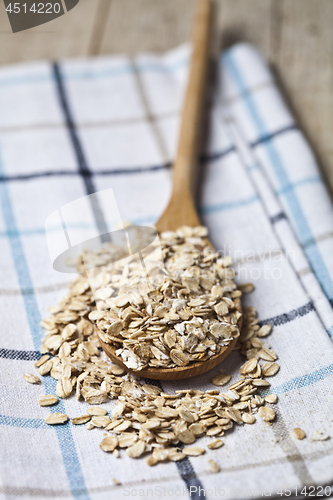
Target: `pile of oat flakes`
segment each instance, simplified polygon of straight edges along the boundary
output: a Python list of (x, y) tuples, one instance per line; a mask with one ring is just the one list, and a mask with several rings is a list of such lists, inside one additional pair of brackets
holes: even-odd
[[(264, 339), (272, 330), (270, 325), (259, 326), (256, 309), (249, 307), (243, 308), (242, 331), (238, 332), (239, 313), (233, 300), (253, 288), (248, 283), (236, 289), (230, 258), (217, 255), (205, 242), (206, 228), (184, 228), (172, 233), (161, 234), (162, 249), (165, 266), (163, 277), (154, 287), (137, 279), (137, 267), (130, 258), (127, 263), (115, 263), (93, 282), (94, 294), (84, 271), (71, 285), (68, 293), (57, 305), (50, 308), (51, 316), (41, 322), (46, 333), (41, 350), (42, 356), (35, 364), (42, 376), (49, 375), (57, 380), (56, 395), (41, 396), (38, 403), (42, 406), (51, 406), (75, 392), (78, 400), (82, 399), (91, 406), (86, 414), (70, 419), (73, 425), (84, 424), (90, 430), (99, 427), (108, 432), (100, 444), (102, 450), (118, 456), (120, 448), (125, 448), (128, 455), (135, 458), (148, 453), (147, 463), (152, 466), (161, 461), (177, 461), (189, 456), (197, 456), (206, 452), (202, 446), (193, 446), (196, 440), (204, 435), (213, 437), (207, 448), (216, 449), (223, 445), (222, 436), (235, 425), (254, 424), (257, 415), (268, 423), (275, 419), (275, 413), (271, 405), (278, 400), (273, 393), (262, 398), (258, 393), (262, 389), (267, 390), (271, 384), (265, 378), (275, 375), (279, 369), (276, 356)], [(119, 354), (127, 365), (138, 370), (146, 366), (163, 367), (185, 366), (192, 361), (206, 360), (236, 337), (236, 348), (248, 359), (240, 368), (240, 379), (223, 390), (183, 390), (170, 394), (132, 374), (125, 373), (124, 369), (102, 358), (97, 331), (103, 340), (116, 346)], [(45, 420), (49, 425), (66, 423), (69, 419), (66, 414), (52, 413)], [(230, 380), (231, 376), (221, 370), (211, 381), (216, 386), (225, 386)], [(97, 406), (111, 399), (118, 400), (110, 417), (105, 409)], [(32, 374), (24, 374), (28, 383), (40, 383), (40, 378)], [(210, 459), (210, 471), (219, 471), (218, 465)]]
[[(230, 257), (222, 257), (206, 243), (207, 229), (203, 227), (192, 228), (184, 227), (175, 232), (165, 232), (160, 235), (160, 241), (156, 249), (161, 257), (148, 260), (160, 272), (153, 281), (143, 274), (144, 269), (137, 255), (103, 267), (103, 272), (98, 272), (97, 276), (90, 277), (89, 283), (93, 286), (97, 309), (89, 314), (89, 319), (96, 322), (101, 340), (113, 346), (127, 368), (137, 371), (148, 367), (173, 369), (178, 366), (183, 367), (195, 362), (204, 362), (218, 353), (240, 335), (238, 324), (241, 314), (237, 309), (235, 301), (241, 294), (234, 281), (234, 271), (230, 267), (231, 261)], [(148, 274), (152, 274), (151, 266)]]

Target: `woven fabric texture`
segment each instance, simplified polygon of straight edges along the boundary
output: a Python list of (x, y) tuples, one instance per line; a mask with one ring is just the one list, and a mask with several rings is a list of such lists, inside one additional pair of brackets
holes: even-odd
[[(0, 235), (1, 267), (0, 301), (2, 325), (0, 332), (0, 498), (111, 500), (135, 496), (146, 498), (238, 499), (261, 498), (262, 494), (287, 489), (299, 494), (304, 485), (330, 485), (333, 481), (333, 439), (320, 442), (309, 439), (318, 430), (332, 435), (333, 315), (333, 209), (313, 154), (287, 107), (262, 56), (250, 45), (239, 44), (222, 54), (218, 62), (218, 77), (209, 104), (207, 131), (201, 156), (198, 208), (215, 248), (234, 257), (237, 282), (254, 282), (256, 291), (244, 298), (244, 304), (258, 308), (260, 322), (275, 326), (269, 341), (279, 358), (280, 370), (272, 380), (271, 392), (278, 394), (277, 419), (271, 426), (258, 418), (255, 425), (238, 427), (225, 434), (223, 447), (196, 458), (149, 467), (143, 459), (132, 460), (124, 453), (117, 459), (98, 448), (104, 432), (71, 425), (49, 426), (43, 421), (50, 411), (66, 412), (71, 418), (85, 413), (87, 404), (72, 397), (59, 403), (54, 409), (38, 407), (37, 397), (55, 391), (55, 380), (44, 376), (42, 385), (28, 385), (21, 375), (33, 371), (32, 362), (38, 359), (43, 332), (39, 322), (65, 293), (70, 277), (52, 270), (43, 224), (50, 213), (68, 202), (108, 187), (113, 189), (122, 218), (133, 223), (152, 225), (166, 207), (171, 187), (171, 165), (174, 157), (189, 60), (189, 48), (181, 47), (160, 57), (143, 53), (132, 59), (121, 56), (16, 65), (0, 69)], [(184, 388), (212, 389), (211, 379), (220, 367), (211, 373), (179, 382), (162, 382), (164, 392)], [(243, 359), (235, 350), (222, 365), (235, 382)], [(298, 442), (291, 433), (294, 427), (302, 427), (308, 438)], [(222, 470), (217, 475), (208, 471), (208, 459), (216, 460)], [(204, 437), (198, 442), (205, 446), (211, 439)], [(111, 401), (104, 406), (110, 411), (115, 403)], [(111, 478), (117, 478), (121, 485), (116, 486)]]

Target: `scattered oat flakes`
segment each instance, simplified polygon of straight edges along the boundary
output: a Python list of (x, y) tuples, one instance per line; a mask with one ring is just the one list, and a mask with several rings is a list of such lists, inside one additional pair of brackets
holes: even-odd
[(271, 403), (276, 403), (278, 398), (276, 394), (270, 394), (266, 396), (264, 397), (266, 398), (264, 398), (266, 402)]
[(210, 459), (208, 462), (209, 464), (209, 468), (210, 472), (215, 473), (216, 473), (220, 471), (220, 467), (218, 465), (214, 460)]
[(265, 406), (261, 406), (258, 411), (258, 414), (263, 420), (268, 422), (274, 420), (275, 416), (275, 413), (273, 409), (269, 407)]
[[(166, 461), (169, 457), (171, 452), (169, 449), (161, 448), (162, 447), (158, 448), (156, 448), (158, 447), (154, 448), (152, 455), (158, 462), (162, 461)], [(177, 452), (179, 451), (175, 449), (172, 451)]]
[(223, 442), (221, 439), (217, 439), (212, 441), (206, 446), (210, 449), (217, 449), (223, 446), (224, 443)]
[(277, 356), (274, 351), (268, 348), (264, 348), (262, 349), (261, 349), (257, 352), (257, 356), (261, 359), (268, 361), (273, 361), (277, 359)]
[(95, 427), (99, 427), (103, 428), (107, 427), (107, 425), (111, 423), (111, 421), (110, 417), (106, 416), (94, 416), (93, 418), (92, 416), (91, 422)]
[(249, 424), (253, 424), (255, 421), (256, 420), (254, 415), (249, 413), (243, 413), (242, 418), (245, 423)]
[(87, 412), (88, 415), (93, 416), (106, 416), (108, 413), (106, 409), (101, 408), (97, 406), (93, 406), (95, 407), (88, 407)]
[(134, 445), (138, 439), (138, 437), (135, 433), (123, 432), (122, 432), (120, 436), (118, 438), (118, 443), (120, 448), (128, 448)]
[(252, 383), (255, 387), (269, 387), (270, 385), (271, 384), (267, 381), (262, 379), (255, 379), (257, 380), (253, 380)]
[(45, 395), (41, 396), (38, 398), (38, 402), (40, 406), (50, 406), (55, 404), (58, 403), (59, 400), (57, 396), (49, 394), (50, 395)]
[(293, 434), (296, 438), (300, 440), (304, 439), (306, 435), (305, 436), (305, 432), (302, 429), (298, 428), (294, 428), (293, 430)]
[(149, 466), (153, 466), (157, 464), (158, 462), (158, 460), (154, 457), (152, 456), (154, 455), (150, 455), (146, 460), (146, 462)]
[(270, 325), (264, 325), (258, 330), (257, 335), (259, 337), (264, 337), (268, 336), (271, 332), (272, 330), (272, 326)]
[(30, 373), (25, 373), (23, 376), (23, 377), (28, 383), (33, 384), (37, 384), (41, 382), (41, 380), (36, 376)]
[(101, 449), (106, 452), (113, 452), (117, 446), (118, 444), (118, 438), (114, 436), (109, 436), (105, 438), (104, 438), (100, 444)]
[(45, 422), (50, 425), (62, 424), (67, 422), (68, 421), (68, 417), (66, 414), (60, 413), (52, 413), (45, 418)]
[(170, 448), (168, 451), (168, 459), (175, 462), (183, 460), (186, 456), (186, 455), (181, 449), (177, 448)]
[(254, 289), (254, 285), (251, 283), (242, 283), (244, 284), (239, 285), (239, 289), (244, 293), (246, 294), (251, 293)]
[(267, 362), (262, 365), (262, 372), (263, 376), (272, 376), (276, 374), (279, 370), (279, 368), (280, 368), (278, 364), (273, 362), (274, 363)]
[(146, 446), (144, 441), (140, 440), (138, 440), (135, 444), (127, 448), (126, 453), (132, 458), (137, 458), (141, 456), (144, 453), (145, 449)]
[(34, 363), (34, 366), (38, 368), (44, 363), (48, 360), (49, 360), (50, 356), (46, 354), (44, 355), (42, 355), (40, 359)]
[(112, 478), (112, 482), (113, 481), (115, 485), (121, 485), (122, 483), (116, 478)]
[(120, 376), (125, 374), (126, 373), (125, 369), (121, 366), (114, 364), (112, 364), (110, 369), (112, 374)]
[(39, 374), (43, 376), (47, 374), (51, 371), (53, 364), (52, 360), (50, 359), (42, 364), (39, 368)]
[(330, 436), (322, 431), (317, 431), (316, 433), (312, 434), (311, 438), (309, 438), (313, 441), (324, 441), (330, 439)]
[(91, 416), (89, 415), (82, 415), (78, 417), (76, 417), (71, 420), (72, 424), (76, 425), (80, 425), (85, 424), (91, 420)]
[(189, 429), (185, 428), (185, 429), (178, 433), (177, 436), (180, 441), (185, 444), (191, 444), (195, 441), (195, 437), (194, 435)]
[(91, 389), (85, 392), (85, 401), (90, 404), (95, 404), (97, 405), (102, 403), (106, 401), (107, 397), (107, 393), (105, 390)]
[(219, 374), (212, 379), (212, 383), (217, 386), (222, 386), (226, 384), (230, 381), (231, 377), (230, 375), (226, 373), (220, 372)]
[(201, 447), (184, 447), (183, 450), (182, 450), (185, 455), (192, 456), (198, 456), (203, 454), (204, 452), (205, 454), (205, 449)]
[[(207, 236), (206, 228), (180, 228), (179, 230), (162, 235), (162, 248), (166, 266), (164, 278), (151, 289), (136, 287), (135, 280), (140, 267), (135, 256), (102, 272), (93, 279), (94, 293), (84, 272), (70, 286), (69, 293), (59, 304), (51, 309), (51, 317), (41, 322), (46, 331), (41, 351), (46, 356), (38, 367), (48, 371), (57, 382), (57, 395), (62, 398), (75, 392), (77, 400), (82, 400), (92, 405), (98, 405), (110, 400), (117, 401), (112, 413), (113, 420), (109, 419), (106, 410), (97, 406), (89, 407), (87, 414), (71, 421), (84, 424), (87, 430), (96, 429), (90, 417), (109, 432), (101, 444), (117, 458), (120, 449), (127, 449), (128, 455), (134, 458), (146, 452), (151, 453), (147, 460), (149, 466), (159, 462), (183, 460), (186, 456), (179, 444), (191, 445), (202, 435), (217, 437), (207, 446), (210, 450), (224, 445), (220, 437), (234, 426), (254, 422), (256, 413), (271, 417), (271, 408), (263, 406), (270, 400), (260, 397), (260, 389), (269, 387), (270, 383), (262, 377), (274, 375), (280, 367), (275, 362), (276, 355), (262, 338), (271, 333), (271, 325), (260, 326), (254, 307), (243, 307), (242, 330), (239, 336), (238, 323), (240, 315), (233, 301), (243, 293), (235, 288), (234, 275), (229, 257), (222, 257), (206, 247), (201, 238)], [(97, 329), (103, 340), (116, 346), (122, 359), (135, 369), (145, 366), (170, 367), (185, 365), (198, 360), (204, 361), (237, 337), (237, 348), (246, 361), (241, 368), (241, 378), (221, 392), (218, 387), (205, 391), (189, 389), (170, 394), (129, 374), (101, 356)], [(104, 264), (105, 254), (89, 255)]]

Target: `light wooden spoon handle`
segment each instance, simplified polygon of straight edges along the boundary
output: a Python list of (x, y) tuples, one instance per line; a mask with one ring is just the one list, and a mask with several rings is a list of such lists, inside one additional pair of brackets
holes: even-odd
[(171, 230), (176, 229), (184, 224), (192, 226), (199, 225), (199, 220), (193, 205), (192, 196), (192, 184), (197, 162), (199, 135), (204, 96), (204, 91), (207, 69), (211, 8), (211, 0), (199, 0), (194, 27), (191, 64), (182, 116), (178, 147), (175, 161), (173, 167), (173, 185), (171, 197), (168, 206), (156, 225), (157, 231)]
[(177, 154), (173, 168), (173, 189), (174, 191), (190, 188), (190, 183), (194, 167), (197, 162), (198, 145), (201, 117), (201, 113), (203, 105), (204, 89), (206, 77), (209, 33), (210, 7), (210, 0), (200, 0), (194, 27), (193, 51), (192, 56), (186, 95), (183, 110), (179, 139)]

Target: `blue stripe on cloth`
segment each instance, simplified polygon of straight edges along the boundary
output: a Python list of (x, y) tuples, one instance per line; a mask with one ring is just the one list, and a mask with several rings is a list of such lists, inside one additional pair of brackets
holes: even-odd
[[(12, 255), (18, 278), (19, 284), (21, 289), (29, 288), (33, 290), (33, 285), (28, 266), (25, 256), (11, 201), (10, 193), (7, 187), (6, 183), (0, 183), (0, 194), (3, 217), (7, 230), (12, 232), (9, 239)], [(74, 498), (79, 498), (76, 492), (80, 489), (84, 490), (84, 494), (80, 495), (80, 499), (89, 500), (89, 496), (86, 487), (78, 456), (76, 452), (75, 443), (71, 432), (69, 428), (65, 426), (56, 426), (55, 428), (71, 490)], [(41, 338), (41, 326), (40, 328), (41, 317), (35, 294), (22, 295), (26, 313), (35, 349), (38, 350)], [(47, 393), (54, 393), (56, 381), (46, 376), (45, 381), (45, 388)], [(64, 413), (64, 405), (61, 401), (57, 406), (57, 410)], [(3, 168), (1, 158), (0, 159), (0, 174), (3, 173)]]
[(235, 209), (252, 204), (260, 199), (257, 195), (254, 195), (247, 198), (242, 199), (234, 201), (223, 203), (218, 204), (200, 208), (198, 212), (202, 215), (209, 215), (213, 213), (221, 212), (222, 211)]
[[(199, 209), (200, 215), (207, 215), (218, 212), (228, 210), (236, 209), (240, 207), (246, 206), (255, 202), (259, 199), (258, 196), (252, 196), (250, 197), (229, 202), (206, 206)], [(148, 224), (153, 224), (157, 221), (157, 216), (148, 215), (143, 217), (135, 219), (131, 221), (133, 225)], [(19, 235), (29, 236), (33, 235), (44, 234), (45, 232), (45, 228), (37, 228), (35, 229), (21, 230)], [(17, 230), (11, 230), (0, 231), (0, 237), (12, 237), (17, 235)], [(78, 225), (70, 225), (71, 230), (82, 229), (87, 229), (94, 226), (86, 224), (87, 225), (81, 224), (83, 225), (76, 224)], [(59, 226), (56, 226), (50, 230), (58, 231), (63, 229)]]
[(286, 216), (285, 212), (282, 211), (273, 216), (269, 217), (271, 224), (275, 224), (281, 221), (282, 220), (287, 220), (287, 216)]
[(31, 428), (35, 429), (38, 428), (49, 429), (51, 428), (48, 424), (47, 425), (43, 419), (32, 419), (19, 417), (15, 417), (3, 415), (0, 415), (0, 425), (4, 425), (13, 427), (26, 428)]
[[(142, 167), (142, 166), (131, 167), (99, 169), (88, 173), (71, 170), (53, 170), (18, 174), (12, 175), (0, 176), (0, 182), (7, 181), (19, 181), (32, 180), (38, 178), (60, 177), (63, 176), (69, 177), (81, 175), (82, 177), (87, 176), (94, 176), (129, 175), (133, 175), (150, 172), (154, 172), (171, 168), (171, 164), (170, 162), (162, 164)], [(218, 154), (220, 155), (214, 154), (211, 161), (218, 159), (232, 151), (223, 152), (223, 151)]]
[(296, 309), (294, 309), (286, 313), (283, 313), (279, 315), (259, 321), (259, 325), (262, 326), (266, 324), (269, 324), (273, 326), (280, 326), (290, 322), (297, 318), (303, 317), (304, 316), (315, 310), (314, 306), (311, 301), (306, 304)]
[(289, 191), (294, 189), (296, 187), (302, 186), (308, 184), (313, 184), (315, 183), (324, 184), (322, 178), (318, 175), (314, 176), (310, 176), (290, 184), (286, 187), (280, 189), (276, 191), (276, 194), (280, 195), (284, 195), (285, 194)]
[(308, 374), (296, 377), (278, 386), (270, 388), (267, 392), (278, 394), (280, 394), (309, 386), (314, 384), (329, 377), (333, 377), (333, 364), (325, 367), (323, 367)]
[(40, 357), (40, 353), (37, 351), (28, 351), (18, 350), (12, 349), (0, 348), (0, 358), (8, 359), (12, 359), (24, 361), (37, 361)]
[(333, 338), (333, 326), (331, 327), (327, 330), (328, 335)]
[[(101, 68), (100, 69), (92, 68), (88, 70), (78, 70), (76, 71), (72, 69), (66, 71), (64, 78), (67, 80), (84, 80), (88, 79), (93, 80), (103, 78), (117, 77), (127, 75), (133, 73), (133, 66), (126, 63), (117, 67)], [(166, 73), (172, 75), (173, 72), (183, 68), (188, 64), (188, 56), (183, 56), (178, 60), (171, 62), (162, 64), (150, 62), (151, 63), (137, 63), (140, 72), (145, 72)], [(41, 83), (52, 82), (55, 76), (46, 72), (33, 75), (15, 76), (0, 78), (0, 86), (9, 86), (21, 84)]]
[(251, 147), (254, 148), (257, 146), (274, 137), (274, 138), (286, 133), (287, 132), (299, 132), (298, 126), (293, 123), (289, 125), (277, 130), (274, 132), (259, 138), (255, 141), (250, 144)]
[[(79, 172), (75, 170), (55, 170), (26, 173), (2, 176), (0, 174), (0, 182), (7, 181), (22, 181), (45, 177), (46, 178), (50, 177), (73, 176), (81, 175), (82, 177), (118, 175), (135, 175), (159, 171), (169, 169), (172, 167), (171, 162), (157, 165), (124, 167), (120, 167), (101, 169), (96, 169), (93, 171), (87, 171), (86, 167)], [(200, 161), (201, 163), (210, 162), (215, 162), (236, 151), (235, 147), (232, 146), (224, 150), (214, 152), (201, 156)], [(68, 128), (72, 129), (74, 124), (70, 124)], [(77, 143), (77, 136), (74, 141)], [(81, 152), (79, 156), (83, 156)]]
[[(245, 206), (255, 202), (258, 198), (257, 196), (253, 196), (246, 199), (237, 200), (233, 202), (214, 205), (201, 208), (200, 213), (204, 215), (220, 211), (237, 208), (241, 206)], [(41, 234), (45, 234), (45, 227), (41, 228), (23, 229), (18, 234), (26, 236)], [(133, 224), (150, 224), (155, 222), (157, 217), (154, 215), (131, 220)], [(316, 182), (323, 182), (320, 177), (316, 178), (312, 176), (295, 182), (291, 185), (295, 187), (309, 183)], [(0, 237), (11, 237), (17, 235), (17, 231), (9, 230), (4, 231), (0, 231)], [(73, 226), (75, 224), (68, 226), (72, 229), (87, 229), (88, 225), (85, 224)], [(303, 243), (304, 246), (311, 244), (316, 244), (315, 238), (312, 239)], [(48, 228), (48, 231), (56, 231), (60, 229), (62, 232), (62, 227), (56, 226), (52, 228)], [(257, 168), (256, 164), (246, 168), (249, 170), (253, 168)]]
[[(301, 243), (313, 237), (310, 227), (302, 209), (301, 205), (289, 180), (288, 175), (281, 158), (272, 140), (266, 140), (264, 145), (280, 183), (287, 203), (292, 214), (296, 230)], [(250, 92), (246, 92), (246, 87), (241, 73), (233, 56), (232, 51), (227, 51), (223, 57), (224, 62), (243, 96), (244, 101), (250, 116), (257, 129), (260, 136), (268, 136), (269, 134), (253, 98)], [(324, 291), (329, 299), (333, 301), (333, 284), (329, 272), (317, 245), (315, 245), (311, 248), (303, 248), (315, 273)]]

